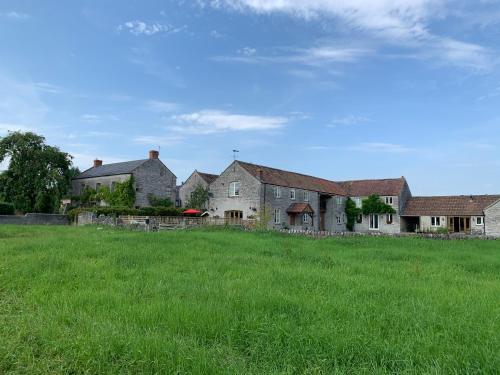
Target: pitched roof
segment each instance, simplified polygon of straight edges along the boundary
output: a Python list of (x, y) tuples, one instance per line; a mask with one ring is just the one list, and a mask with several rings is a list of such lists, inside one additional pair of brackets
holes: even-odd
[(338, 183), (342, 186), (349, 196), (356, 197), (366, 197), (374, 194), (384, 196), (398, 196), (404, 188), (406, 181), (407, 180), (403, 177), (395, 179), (382, 179), (362, 180), (344, 181)]
[(311, 206), (307, 203), (292, 203), (286, 211), (288, 213), (298, 214), (305, 213), (314, 213), (314, 211)]
[(73, 179), (79, 179), (99, 177), (125, 174), (129, 174), (138, 167), (150, 159), (144, 159), (142, 160), (130, 161), (103, 165), (99, 167), (93, 167), (81, 173)]
[(205, 173), (201, 172), (197, 172), (202, 179), (209, 184), (210, 184), (214, 181), (220, 176), (218, 175)]
[(296, 188), (313, 191), (335, 195), (346, 195), (346, 193), (338, 183), (324, 179), (292, 172), (282, 170), (254, 164), (238, 161), (239, 164), (252, 175), (264, 183), (280, 186)]
[(476, 195), (474, 196), (445, 196), (423, 197), (411, 197), (407, 203), (403, 216), (432, 216), (436, 215), (451, 216), (482, 216), (485, 208), (500, 200), (500, 195)]

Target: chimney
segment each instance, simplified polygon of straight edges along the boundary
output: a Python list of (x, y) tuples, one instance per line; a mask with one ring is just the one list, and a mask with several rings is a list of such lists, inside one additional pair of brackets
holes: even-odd
[(93, 167), (95, 168), (97, 167), (101, 167), (103, 165), (103, 161), (98, 159), (95, 159), (93, 163)]
[(152, 151), (149, 151), (149, 158), (150, 160), (154, 159), (158, 159), (159, 157), (159, 151), (154, 150), (150, 150)]

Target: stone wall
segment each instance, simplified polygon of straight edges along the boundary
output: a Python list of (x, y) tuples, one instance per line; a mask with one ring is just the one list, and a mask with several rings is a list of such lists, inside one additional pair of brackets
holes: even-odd
[(152, 194), (160, 198), (169, 198), (174, 204), (177, 198), (176, 193), (176, 176), (158, 159), (150, 159), (137, 168), (134, 172), (135, 183), (136, 187), (136, 199), (135, 206), (141, 207), (145, 207), (149, 206), (148, 194)]
[(0, 225), (4, 224), (25, 225), (68, 225), (69, 223), (68, 217), (66, 215), (50, 214), (42, 214), (30, 213), (23, 216), (7, 215), (0, 215)]
[[(370, 229), (370, 215), (362, 215), (362, 223), (355, 222), (354, 231), (356, 232), (365, 233), (378, 232), (386, 234), (396, 234), (401, 232), (402, 223), (401, 218), (399, 214), (401, 212), (400, 205), (400, 201), (402, 204), (406, 204), (407, 192), (406, 192), (400, 196), (392, 196), (393, 202), (392, 206), (396, 213), (392, 215), (392, 223), (390, 224), (387, 223), (387, 215), (383, 214), (379, 215), (379, 230), (374, 230)], [(352, 199), (360, 198), (361, 200), (369, 198), (367, 197), (353, 197)], [(381, 199), (385, 202), (386, 196), (381, 196)]]
[(487, 236), (491, 236), (500, 237), (500, 201), (495, 204), (489, 207), (485, 211), (485, 231)]

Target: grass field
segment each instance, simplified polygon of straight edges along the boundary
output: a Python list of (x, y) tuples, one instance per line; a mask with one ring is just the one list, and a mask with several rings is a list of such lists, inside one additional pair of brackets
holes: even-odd
[(0, 231), (0, 373), (260, 373), (498, 373), (500, 366), (500, 242), (378, 238), (353, 238), (314, 240), (267, 233), (248, 233), (236, 231), (208, 230), (149, 233), (130, 232), (92, 227), (2, 227)]

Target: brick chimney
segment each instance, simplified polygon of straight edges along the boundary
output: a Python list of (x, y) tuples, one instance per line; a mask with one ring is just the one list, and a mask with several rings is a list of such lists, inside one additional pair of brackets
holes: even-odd
[(93, 163), (93, 167), (95, 168), (97, 167), (101, 167), (103, 165), (103, 161), (98, 159), (95, 159)]
[(152, 151), (149, 151), (149, 158), (150, 160), (154, 159), (158, 159), (159, 157), (159, 151), (154, 150), (150, 150)]

